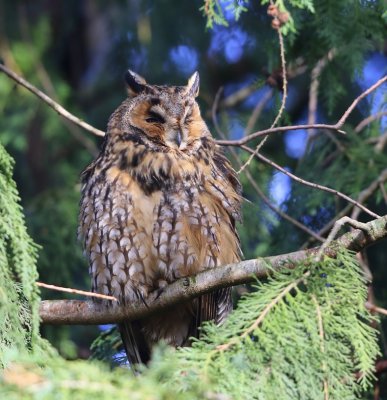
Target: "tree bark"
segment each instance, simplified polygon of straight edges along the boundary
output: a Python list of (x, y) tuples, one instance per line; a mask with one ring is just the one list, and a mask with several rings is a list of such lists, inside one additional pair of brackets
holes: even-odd
[[(42, 301), (40, 305), (40, 315), (42, 323), (55, 325), (68, 324), (102, 324), (117, 323), (124, 320), (139, 319), (166, 308), (221, 288), (253, 282), (258, 278), (266, 277), (271, 271), (286, 268), (293, 268), (298, 262), (308, 260), (319, 251), (319, 246), (311, 249), (274, 256), (243, 261), (204, 271), (194, 276), (180, 279), (166, 287), (162, 293), (151, 293), (145, 303), (141, 301), (135, 302), (129, 305), (123, 306), (86, 300), (52, 300)], [(343, 235), (333, 242), (324, 250), (324, 254), (334, 258), (339, 248), (343, 247), (357, 252), (387, 237), (387, 215), (367, 223), (367, 232), (356, 229)]]

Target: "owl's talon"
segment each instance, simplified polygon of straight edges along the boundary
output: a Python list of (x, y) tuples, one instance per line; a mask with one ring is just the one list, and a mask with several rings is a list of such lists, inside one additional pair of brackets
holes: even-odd
[(157, 300), (164, 291), (164, 287), (160, 288), (159, 288), (155, 290), (156, 294), (155, 300)]

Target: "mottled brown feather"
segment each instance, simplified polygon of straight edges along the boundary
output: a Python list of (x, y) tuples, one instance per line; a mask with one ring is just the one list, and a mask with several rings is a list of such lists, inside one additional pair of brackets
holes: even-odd
[[(240, 217), (241, 188), (234, 170), (212, 138), (194, 98), (197, 92), (198, 76), (194, 76), (187, 87), (150, 86), (142, 81), (130, 91), (131, 97), (124, 101), (110, 117), (107, 135), (99, 157), (82, 173), (82, 193), (79, 232), (89, 263), (93, 291), (118, 297), (120, 303), (126, 304), (139, 299), (146, 303), (149, 292), (162, 290), (166, 285), (182, 277), (193, 275), (204, 269), (238, 261), (241, 253), (235, 223)], [(197, 336), (201, 323), (210, 319), (220, 324), (232, 308), (230, 289), (222, 289), (143, 320), (120, 324), (120, 330), (129, 360), (133, 363), (148, 362), (152, 345), (161, 339), (174, 346), (189, 345), (191, 336)]]

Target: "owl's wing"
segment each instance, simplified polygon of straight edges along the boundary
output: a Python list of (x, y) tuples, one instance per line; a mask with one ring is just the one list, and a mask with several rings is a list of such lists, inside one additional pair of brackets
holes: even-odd
[(150, 359), (151, 352), (148, 345), (145, 340), (139, 321), (129, 321), (118, 324), (119, 331), (122, 339), (125, 351), (129, 362), (132, 367), (139, 364), (146, 364)]
[(196, 304), (196, 317), (189, 336), (200, 337), (200, 329), (199, 329), (203, 322), (208, 321), (213, 321), (217, 325), (222, 324), (232, 310), (233, 307), (231, 293), (231, 288), (224, 288), (208, 294), (204, 295), (197, 299)]
[[(220, 196), (224, 196), (227, 198), (221, 198), (224, 209), (229, 218), (232, 231), (239, 253), (240, 254), (230, 253), (230, 258), (225, 262), (235, 262), (240, 258), (241, 252), (239, 246), (239, 239), (235, 225), (235, 221), (240, 219), (240, 211), (241, 195), (242, 189), (240, 183), (236, 174), (227, 158), (223, 154), (222, 150), (219, 146), (215, 146), (213, 158), (214, 166), (217, 171), (215, 175), (219, 174), (223, 177), (215, 185), (222, 185), (221, 190), (216, 193)], [(232, 288), (223, 288), (202, 296), (196, 301), (196, 312), (195, 325), (192, 330), (192, 336), (198, 337), (199, 332), (199, 328), (203, 322), (213, 320), (217, 325), (222, 324), (232, 310), (233, 306), (231, 292)]]

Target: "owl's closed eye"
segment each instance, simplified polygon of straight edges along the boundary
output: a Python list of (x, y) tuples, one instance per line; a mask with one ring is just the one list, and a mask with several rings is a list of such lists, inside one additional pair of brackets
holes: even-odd
[(137, 74), (129, 70), (125, 76), (128, 89), (129, 99), (125, 102), (125, 110), (121, 110), (121, 126), (118, 128), (128, 131), (134, 127), (140, 130), (152, 141), (168, 149), (176, 151), (184, 151), (192, 142), (201, 137), (208, 135), (206, 126), (200, 115), (200, 111), (195, 99), (199, 92), (199, 76), (196, 71), (189, 80), (187, 86), (174, 86), (174, 87), (151, 85), (147, 84), (145, 80)]

